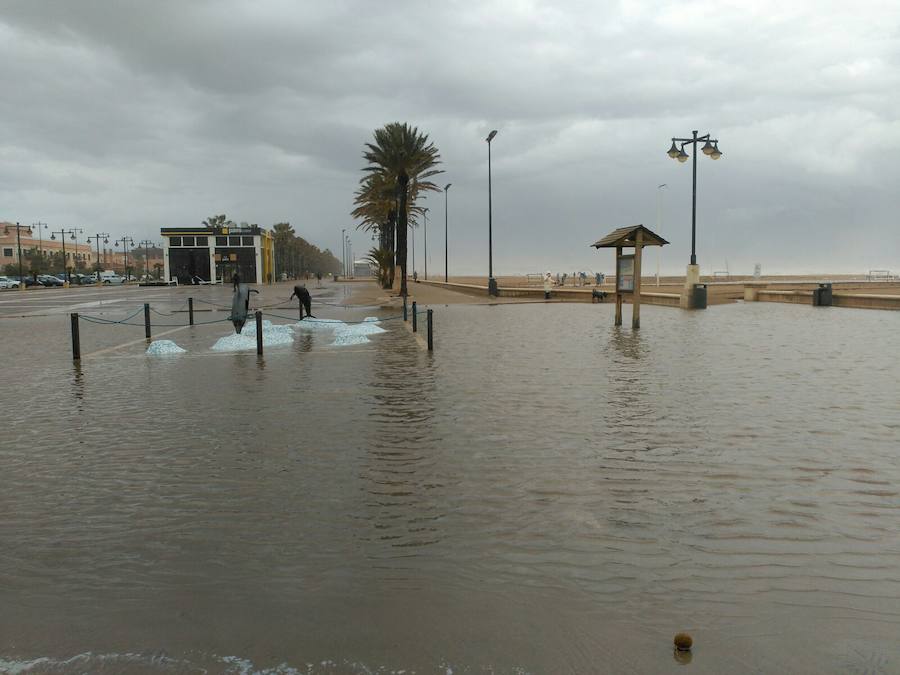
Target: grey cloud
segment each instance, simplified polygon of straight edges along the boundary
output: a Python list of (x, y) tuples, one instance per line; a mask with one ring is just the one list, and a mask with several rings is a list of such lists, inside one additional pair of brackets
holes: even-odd
[[(679, 165), (664, 156), (671, 136), (710, 131), (720, 138), (725, 155), (718, 163), (699, 158), (700, 263), (791, 268), (796, 265), (838, 271), (900, 266), (900, 237), (893, 236), (897, 174), (893, 156), (899, 145), (900, 9), (891, 2), (760, 2), (738, 7), (709, 2), (672, 3), (514, 2), (459, 3), (277, 2), (112, 2), (7, 2), (0, 11), (0, 87), (15, 94), (0, 99), (0, 190), (7, 220), (66, 219), (151, 237), (164, 224), (197, 222), (214, 211), (265, 224), (288, 218), (305, 237), (336, 249), (340, 227), (347, 227), (364, 144), (374, 128), (392, 120), (409, 121), (428, 133), (442, 152), (450, 194), (452, 271), (486, 271), (486, 132), (500, 128), (494, 147), (495, 260), (501, 272), (605, 265), (585, 245), (607, 229), (632, 221), (656, 225), (656, 184), (668, 182), (663, 225), (673, 244), (663, 255), (665, 271), (683, 270), (689, 244), (690, 165)], [(431, 222), (442, 222), (443, 197), (430, 195)], [(856, 242), (875, 238), (882, 243), (875, 251)]]

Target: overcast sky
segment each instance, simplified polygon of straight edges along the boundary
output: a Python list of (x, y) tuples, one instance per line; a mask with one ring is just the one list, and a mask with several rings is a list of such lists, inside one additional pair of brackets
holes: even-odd
[[(721, 141), (722, 159), (698, 158), (698, 259), (704, 272), (750, 273), (758, 261), (765, 272), (900, 270), (900, 2), (816, 0), (675, 2), (529, 1), (433, 2), (373, 1), (0, 0), (0, 220), (35, 222), (158, 240), (160, 226), (193, 226), (215, 212), (266, 226), (285, 220), (312, 243), (340, 252), (340, 229), (356, 226), (349, 215), (362, 164), (361, 150), (375, 128), (391, 121), (407, 121), (427, 133), (441, 152), (449, 194), (450, 273), (487, 273), (487, 132), (500, 130), (493, 143), (493, 212), (495, 273), (612, 269), (612, 253), (587, 246), (615, 227), (640, 222), (656, 230), (658, 199), (662, 195), (663, 272), (682, 273), (690, 254), (691, 163), (680, 164), (666, 156), (671, 137), (710, 132)], [(443, 272), (444, 196), (428, 195), (429, 274)], [(422, 230), (416, 233), (416, 267), (423, 270)], [(370, 248), (370, 236), (353, 234), (355, 251)]]

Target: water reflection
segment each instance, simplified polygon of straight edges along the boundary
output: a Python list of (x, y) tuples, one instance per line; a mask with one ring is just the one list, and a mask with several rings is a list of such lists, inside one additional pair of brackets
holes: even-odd
[[(433, 371), (427, 366), (417, 345), (409, 340), (402, 326), (393, 326), (395, 334), (387, 339), (375, 339), (376, 349), (369, 386), (373, 403), (368, 416), (371, 430), (360, 475), (364, 484), (366, 517), (374, 531), (364, 538), (380, 545), (370, 549), (370, 556), (385, 565), (385, 560), (402, 559), (417, 555), (416, 550), (440, 542), (440, 535), (436, 523), (442, 515), (434, 495), (442, 486), (433, 474), (436, 448), (430, 441), (434, 431), (432, 423), (435, 412)], [(405, 582), (409, 581), (408, 564), (390, 567), (400, 574), (386, 577)]]

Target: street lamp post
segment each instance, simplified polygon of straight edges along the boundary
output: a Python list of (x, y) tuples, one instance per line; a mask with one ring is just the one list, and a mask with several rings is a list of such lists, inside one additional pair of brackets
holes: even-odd
[(448, 283), (448, 191), (452, 184), (448, 183), (444, 188), (445, 198), (445, 283)]
[[(693, 147), (692, 205), (691, 259), (686, 271), (685, 290), (682, 296), (681, 307), (686, 308), (694, 308), (692, 291), (700, 279), (699, 267), (696, 258), (696, 221), (697, 141), (706, 141), (701, 151), (715, 161), (724, 154), (717, 148), (718, 140), (712, 139), (709, 133), (698, 137), (698, 130), (693, 130), (691, 138), (672, 138), (672, 144), (667, 153), (669, 157), (676, 159), (681, 163), (686, 162), (689, 157), (684, 148), (690, 143)], [(680, 143), (680, 148), (675, 145)]]
[(342, 275), (346, 276), (346, 228), (342, 228)]
[[(667, 184), (661, 184), (657, 186), (657, 227), (656, 234), (661, 235), (662, 215), (662, 200), (663, 190), (667, 188)], [(658, 288), (660, 285), (660, 251), (662, 247), (660, 246), (657, 250), (657, 259), (656, 282)]]
[[(33, 232), (29, 226), (22, 226), (17, 222), (14, 227), (16, 228), (17, 251), (18, 255), (19, 281), (20, 282), (19, 286), (20, 290), (25, 290), (27, 287), (23, 276), (22, 259), (22, 253), (20, 235), (21, 230), (26, 230), (30, 236)], [(4, 234), (9, 234), (9, 226), (4, 227)]]
[(428, 264), (427, 246), (427, 214), (430, 208), (426, 207), (423, 210), (423, 216), (424, 224), (423, 228), (424, 240), (424, 277), (426, 281), (428, 279), (427, 262)]
[(101, 281), (100, 273), (101, 271), (100, 254), (100, 240), (103, 239), (103, 244), (108, 244), (108, 233), (102, 233), (87, 237), (88, 242), (92, 239), (96, 239), (96, 247), (97, 257), (95, 262), (96, 270), (96, 280), (99, 285)]
[(73, 241), (76, 241), (76, 249), (73, 255), (73, 263), (77, 256), (77, 241), (75, 236), (76, 232), (82, 232), (82, 230), (75, 228), (69, 228), (68, 230), (64, 229), (57, 231), (51, 231), (51, 241), (56, 239), (55, 235), (59, 233), (62, 246), (62, 253), (64, 268), (64, 272), (67, 283), (71, 284), (71, 273), (67, 261), (65, 243), (67, 233)]
[(124, 236), (120, 239), (115, 241), (115, 246), (118, 247), (120, 242), (121, 242), (123, 246), (124, 258), (124, 262), (126, 281), (130, 281), (130, 276), (128, 266), (128, 248), (129, 244), (133, 247), (134, 243), (133, 239), (129, 236)]
[(497, 130), (492, 130), (486, 139), (488, 146), (488, 164), (489, 210), (489, 267), (488, 292), (490, 296), (498, 296), (496, 279), (494, 279), (492, 265), (492, 200), (491, 177), (491, 143), (493, 139), (497, 134)]
[[(697, 141), (706, 141), (701, 151), (715, 161), (723, 155), (717, 146), (718, 140), (712, 139), (708, 133), (698, 137), (698, 130), (693, 130), (691, 138), (672, 138), (672, 145), (667, 153), (672, 158), (684, 163), (689, 157), (683, 148), (688, 144), (693, 144), (692, 207), (692, 236), (690, 265), (696, 266), (696, 203)], [(680, 149), (675, 146), (680, 142)]]
[(38, 223), (33, 223), (32, 228), (37, 229), (39, 236), (39, 248), (40, 254), (43, 258), (43, 243), (42, 230), (48, 228), (47, 224), (40, 222), (36, 222)]
[(149, 247), (154, 245), (152, 241), (145, 239), (138, 243), (137, 247), (144, 247), (145, 267), (145, 274), (149, 281), (150, 276), (149, 259)]

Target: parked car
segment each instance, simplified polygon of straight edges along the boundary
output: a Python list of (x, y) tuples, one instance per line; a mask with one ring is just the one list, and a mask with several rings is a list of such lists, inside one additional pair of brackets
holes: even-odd
[(64, 282), (55, 276), (47, 274), (42, 274), (37, 277), (39, 283), (45, 286), (50, 287), (63, 286)]
[(90, 285), (95, 283), (95, 280), (93, 276), (80, 273), (72, 274), (72, 278), (71, 280), (73, 284), (84, 285)]
[(0, 289), (19, 288), (21, 283), (17, 280), (4, 276), (0, 276)]

